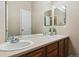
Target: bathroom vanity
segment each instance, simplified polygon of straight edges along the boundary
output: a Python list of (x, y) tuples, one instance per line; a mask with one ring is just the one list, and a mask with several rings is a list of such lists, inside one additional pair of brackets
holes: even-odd
[(28, 40), (33, 42), (33, 44), (28, 47), (22, 49), (14, 50), (11, 51), (11, 50), (4, 51), (5, 50), (1, 51), (3, 50), (0, 50), (0, 57), (64, 57), (68, 56), (68, 51), (69, 45), (68, 41), (69, 43), (69, 36), (65, 35), (55, 35), (51, 36), (45, 35), (46, 36), (38, 35), (34, 35), (36, 36), (32, 36), (28, 38), (29, 37), (24, 36), (19, 39), (24, 40)]
[(62, 38), (62, 39), (55, 42), (53, 42), (45, 46), (43, 46), (40, 48), (35, 50), (28, 53), (26, 53), (20, 56), (21, 57), (63, 57), (68, 56), (68, 42), (69, 38), (68, 37), (66, 38)]

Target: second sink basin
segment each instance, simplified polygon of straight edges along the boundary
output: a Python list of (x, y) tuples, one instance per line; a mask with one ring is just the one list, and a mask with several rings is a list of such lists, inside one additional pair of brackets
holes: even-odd
[(33, 42), (29, 40), (20, 40), (20, 42), (14, 43), (9, 43), (11, 42), (4, 43), (0, 45), (0, 50), (6, 51), (17, 50), (29, 47), (30, 46), (34, 43)]

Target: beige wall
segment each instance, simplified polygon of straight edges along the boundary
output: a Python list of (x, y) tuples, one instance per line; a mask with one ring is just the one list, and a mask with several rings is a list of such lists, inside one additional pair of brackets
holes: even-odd
[(24, 9), (30, 11), (31, 13), (31, 2), (30, 1), (26, 2), (28, 1), (18, 1), (20, 2), (16, 1), (9, 1), (7, 2), (8, 6), (8, 23), (9, 21), (8, 26), (9, 24), (8, 28), (9, 34), (13, 34), (11, 35), (15, 34), (16, 35), (20, 34), (20, 9)]
[(51, 5), (50, 2), (43, 1), (39, 1), (37, 2), (36, 0), (34, 3), (33, 1), (32, 8), (32, 29), (33, 33), (39, 33), (43, 32), (44, 24), (44, 12), (51, 9)]
[[(79, 10), (79, 2), (68, 2), (70, 3), (66, 3), (68, 4), (67, 7), (67, 30), (70, 36), (73, 48), (72, 46), (71, 49), (73, 49), (75, 53), (79, 55), (79, 45), (78, 47), (79, 43), (79, 30), (78, 32), (79, 28), (79, 12), (78, 14)], [(73, 51), (72, 50), (72, 52), (73, 52)]]
[(56, 28), (58, 32), (58, 34), (69, 34), (70, 38), (70, 52), (69, 50), (70, 54), (78, 54), (79, 56), (79, 45), (78, 47), (79, 43), (79, 30), (78, 32), (79, 28), (79, 25), (78, 27), (79, 23), (79, 12), (78, 14), (79, 10), (79, 2), (53, 2), (53, 5), (65, 5), (66, 7), (66, 20), (67, 22), (65, 26), (57, 26)]
[(1, 2), (0, 0), (0, 43), (4, 42), (5, 40), (5, 2)]

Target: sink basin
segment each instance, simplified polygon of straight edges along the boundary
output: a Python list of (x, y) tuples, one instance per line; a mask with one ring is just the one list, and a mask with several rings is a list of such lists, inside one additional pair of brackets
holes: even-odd
[(20, 42), (14, 43), (9, 43), (11, 42), (4, 43), (0, 45), (0, 50), (6, 51), (17, 50), (29, 47), (30, 46), (34, 43), (33, 42), (29, 40), (20, 40)]

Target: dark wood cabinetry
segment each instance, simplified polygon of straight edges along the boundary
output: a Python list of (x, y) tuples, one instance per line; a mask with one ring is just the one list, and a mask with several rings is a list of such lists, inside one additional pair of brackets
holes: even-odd
[(19, 57), (42, 57), (40, 56), (44, 57), (45, 55), (45, 48), (42, 48), (31, 52), (27, 54), (22, 55)]
[(56, 50), (58, 49), (54, 50), (47, 54), (47, 57), (58, 57), (58, 50)]
[(66, 39), (65, 40), (65, 56), (68, 56), (68, 52), (69, 44), (69, 38), (68, 38)]
[(53, 43), (49, 44), (46, 46), (44, 46), (44, 47), (33, 51), (20, 56), (21, 57), (63, 57), (68, 56), (68, 40), (70, 39), (66, 38), (64, 39), (62, 39)]
[(64, 40), (60, 40), (59, 43), (59, 55), (60, 57), (64, 57), (65, 53), (65, 49)]
[(50, 57), (54, 57), (58, 56), (58, 42), (54, 42), (56, 43), (49, 44), (47, 47), (47, 56)]
[(27, 54), (28, 57), (32, 56), (33, 57), (42, 57), (40, 56), (44, 57), (45, 55), (45, 48), (42, 48), (36, 51), (34, 51), (32, 52)]

